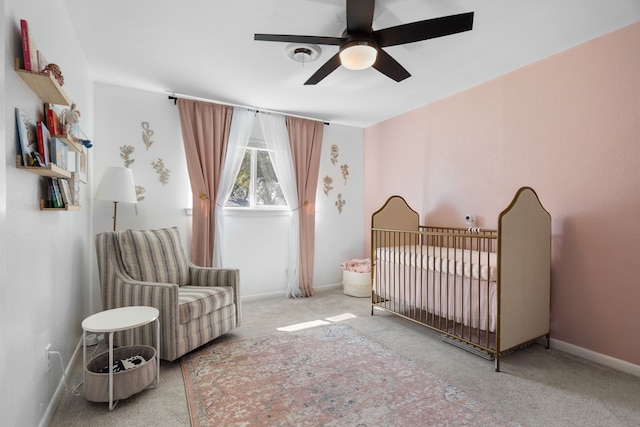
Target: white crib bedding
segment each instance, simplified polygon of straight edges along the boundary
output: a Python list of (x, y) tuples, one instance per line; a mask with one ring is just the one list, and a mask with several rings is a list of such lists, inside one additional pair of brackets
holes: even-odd
[(376, 254), (377, 258), (384, 261), (390, 261), (402, 265), (408, 265), (443, 273), (452, 274), (463, 277), (495, 281), (498, 276), (497, 253), (491, 252), (422, 245), (407, 245), (403, 246), (377, 247)]
[(496, 279), (498, 274), (497, 265), (497, 257), (496, 253), (419, 245), (409, 245), (396, 247), (381, 247), (376, 250), (376, 263), (374, 271), (374, 291), (379, 295), (399, 304), (416, 307), (462, 324), (483, 330), (495, 331), (497, 319), (497, 292)]

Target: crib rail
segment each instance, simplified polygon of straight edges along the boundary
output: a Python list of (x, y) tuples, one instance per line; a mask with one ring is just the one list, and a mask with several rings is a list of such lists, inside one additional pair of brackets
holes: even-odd
[(371, 248), (372, 276), (372, 314), (375, 307), (401, 316), (492, 354), (496, 352), (497, 306), (496, 297), (498, 293), (496, 256), (498, 248), (498, 231), (491, 229), (470, 230), (465, 228), (420, 226), (417, 231), (380, 228), (372, 228)]

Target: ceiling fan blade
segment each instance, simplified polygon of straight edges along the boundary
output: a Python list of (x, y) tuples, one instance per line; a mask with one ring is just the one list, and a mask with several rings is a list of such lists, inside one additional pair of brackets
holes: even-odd
[(370, 34), (372, 30), (372, 23), (374, 14), (375, 0), (347, 0), (346, 10), (347, 32), (352, 34), (353, 32)]
[(382, 49), (378, 49), (378, 54), (377, 59), (373, 66), (376, 69), (390, 78), (398, 82), (399, 82), (411, 76), (409, 72), (392, 57), (386, 52)]
[(385, 47), (398, 45), (420, 41), (445, 36), (471, 30), (473, 26), (474, 11), (466, 13), (420, 21), (383, 29), (373, 32), (373, 36), (380, 47)]
[(287, 35), (265, 34), (254, 34), (254, 40), (263, 41), (285, 42), (292, 43), (316, 44), (327, 45), (339, 45), (346, 39), (338, 37), (309, 36), (299, 35)]
[(303, 85), (315, 85), (327, 76), (341, 65), (339, 57), (339, 53), (337, 53), (332, 57), (315, 72)]

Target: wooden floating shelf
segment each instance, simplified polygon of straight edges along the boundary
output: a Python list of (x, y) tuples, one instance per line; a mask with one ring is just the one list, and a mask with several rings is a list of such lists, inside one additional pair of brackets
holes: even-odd
[(40, 210), (47, 211), (80, 211), (82, 206), (78, 205), (68, 205), (68, 204), (63, 208), (52, 208), (46, 207), (46, 201), (41, 199), (40, 202)]
[(71, 172), (56, 165), (51, 162), (47, 167), (29, 166), (24, 166), (21, 164), (22, 158), (21, 156), (17, 156), (17, 168), (31, 173), (46, 177), (71, 178)]
[(15, 64), (15, 69), (18, 74), (25, 82), (40, 98), (44, 102), (67, 106), (71, 106), (71, 101), (61, 87), (57, 81), (50, 72), (40, 73), (27, 71), (20, 68), (20, 60), (16, 57)]

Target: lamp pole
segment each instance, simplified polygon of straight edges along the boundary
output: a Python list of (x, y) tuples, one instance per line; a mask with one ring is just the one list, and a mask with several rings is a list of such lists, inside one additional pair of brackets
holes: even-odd
[(116, 231), (116, 224), (117, 210), (117, 206), (118, 202), (116, 201), (114, 201), (114, 206), (113, 223), (113, 231)]

